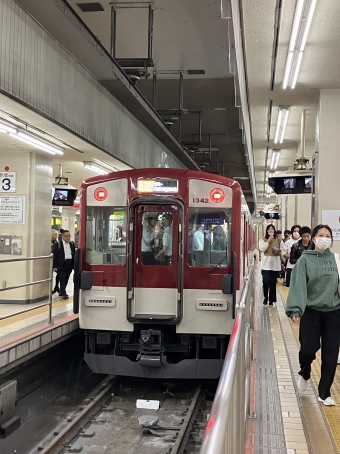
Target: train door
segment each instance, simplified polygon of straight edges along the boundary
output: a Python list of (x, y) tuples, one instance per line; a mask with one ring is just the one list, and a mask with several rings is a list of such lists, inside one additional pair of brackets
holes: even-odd
[(130, 210), (130, 235), (129, 268), (130, 276), (129, 280), (128, 299), (131, 317), (134, 321), (151, 320), (174, 321), (179, 320), (181, 310), (182, 266), (182, 230), (183, 208), (177, 204), (171, 204), (153, 205), (145, 203), (135, 203)]

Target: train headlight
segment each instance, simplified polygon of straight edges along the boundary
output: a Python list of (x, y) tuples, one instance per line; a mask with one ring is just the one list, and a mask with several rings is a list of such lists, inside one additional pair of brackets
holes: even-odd
[(97, 201), (103, 201), (107, 198), (108, 194), (107, 190), (104, 188), (97, 188), (94, 192), (94, 196)]
[(214, 188), (210, 193), (210, 199), (215, 203), (219, 203), (223, 201), (225, 197), (224, 191), (218, 188)]

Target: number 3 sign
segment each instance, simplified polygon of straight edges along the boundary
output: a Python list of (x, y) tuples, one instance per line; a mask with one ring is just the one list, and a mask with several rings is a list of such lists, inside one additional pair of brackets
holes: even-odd
[(15, 193), (16, 191), (16, 172), (0, 172), (0, 193)]

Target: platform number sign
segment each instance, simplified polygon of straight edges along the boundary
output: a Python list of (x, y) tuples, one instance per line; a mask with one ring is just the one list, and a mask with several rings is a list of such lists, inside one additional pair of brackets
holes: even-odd
[(0, 172), (0, 193), (15, 193), (16, 191), (16, 172), (10, 172), (2, 171), (4, 172)]

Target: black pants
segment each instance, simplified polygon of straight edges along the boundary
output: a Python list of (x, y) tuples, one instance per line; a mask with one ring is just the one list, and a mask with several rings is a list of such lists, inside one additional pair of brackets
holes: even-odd
[(277, 279), (279, 275), (279, 271), (263, 270), (260, 272), (262, 273), (263, 281), (263, 291), (264, 297), (267, 301), (269, 296), (269, 303), (273, 303), (277, 301), (276, 296), (276, 289)]
[(69, 277), (73, 269), (74, 260), (65, 260), (63, 264), (63, 266), (58, 273), (60, 282), (60, 296), (65, 296), (66, 294), (66, 288), (68, 283)]
[(143, 265), (160, 265), (160, 262), (155, 259), (155, 255), (154, 253), (150, 251), (151, 252), (142, 252), (142, 261)]
[(339, 348), (340, 332), (340, 310), (325, 312), (311, 309), (307, 307), (300, 321), (300, 330), (299, 337), (300, 345), (299, 360), (301, 369), (299, 373), (305, 380), (309, 380), (311, 373), (311, 364), (315, 358), (315, 354), (320, 348), (320, 337), (321, 339), (321, 376), (318, 389), (320, 398), (324, 400), (331, 395), (330, 391), (336, 371)]
[(291, 274), (293, 270), (294, 269), (288, 268), (286, 270), (286, 287), (289, 287), (290, 286)]

